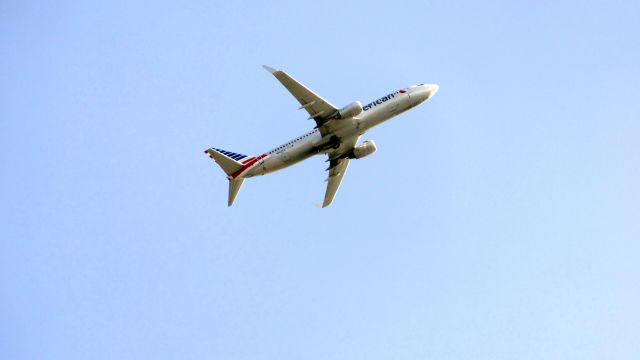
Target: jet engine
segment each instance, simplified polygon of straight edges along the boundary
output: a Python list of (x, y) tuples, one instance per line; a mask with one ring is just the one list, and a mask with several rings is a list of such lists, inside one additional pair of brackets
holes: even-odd
[(353, 158), (358, 159), (365, 157), (372, 154), (376, 152), (377, 148), (374, 141), (372, 140), (367, 140), (362, 143), (362, 145), (354, 147), (353, 152)]
[(363, 108), (361, 103), (359, 102), (361, 101), (355, 101), (339, 110), (338, 109), (338, 113), (336, 117), (339, 119), (346, 119), (354, 117), (358, 115), (363, 112)]

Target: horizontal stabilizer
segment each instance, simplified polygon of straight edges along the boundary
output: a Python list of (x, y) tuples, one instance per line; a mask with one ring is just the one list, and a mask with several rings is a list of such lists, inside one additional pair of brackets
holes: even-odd
[(234, 202), (236, 197), (242, 186), (245, 179), (243, 178), (239, 178), (241, 179), (230, 179), (229, 182), (229, 188), (228, 207), (232, 206)]

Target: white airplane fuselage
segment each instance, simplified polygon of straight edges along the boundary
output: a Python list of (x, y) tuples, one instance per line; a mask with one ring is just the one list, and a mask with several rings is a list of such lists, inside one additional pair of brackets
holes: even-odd
[(236, 173), (228, 177), (234, 179), (247, 178), (259, 175), (263, 175), (280, 170), (295, 164), (315, 155), (331, 152), (347, 152), (355, 144), (340, 142), (341, 139), (358, 138), (372, 128), (418, 105), (432, 97), (438, 90), (438, 85), (430, 84), (420, 84), (398, 90), (363, 106), (360, 114), (354, 117), (334, 121), (331, 131), (322, 136), (319, 130), (315, 129), (256, 157)]

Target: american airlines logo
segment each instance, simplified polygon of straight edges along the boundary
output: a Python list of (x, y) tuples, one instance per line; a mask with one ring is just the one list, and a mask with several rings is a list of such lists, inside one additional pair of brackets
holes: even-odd
[(363, 107), (363, 111), (366, 111), (389, 100), (395, 97), (399, 92), (400, 91), (395, 92), (387, 95), (368, 104), (364, 106)]

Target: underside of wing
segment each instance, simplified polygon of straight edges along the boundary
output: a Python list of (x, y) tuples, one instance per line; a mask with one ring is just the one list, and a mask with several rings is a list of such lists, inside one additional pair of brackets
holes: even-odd
[(330, 103), (299, 82), (284, 71), (274, 69), (263, 64), (264, 68), (276, 77), (289, 92), (297, 99), (301, 106), (300, 109), (304, 108), (309, 114), (309, 119), (313, 118), (316, 122), (318, 127), (322, 126), (330, 117), (334, 116), (338, 110), (335, 106)]
[(339, 188), (343, 178), (345, 174), (349, 164), (349, 158), (343, 158), (339, 159), (330, 161), (329, 174), (327, 181), (328, 182), (326, 191), (322, 207), (326, 207), (331, 204)]

